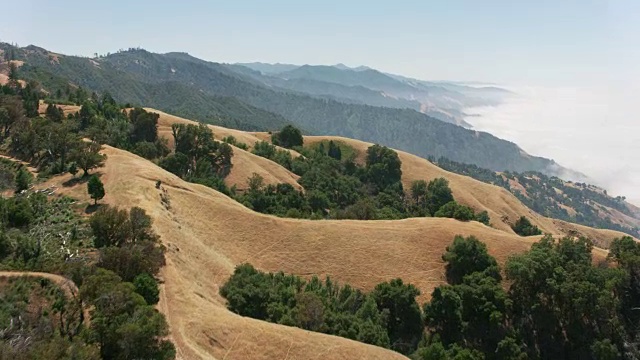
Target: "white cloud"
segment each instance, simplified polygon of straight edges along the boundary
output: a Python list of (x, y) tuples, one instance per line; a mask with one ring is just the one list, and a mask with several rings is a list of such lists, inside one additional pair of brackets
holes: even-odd
[(596, 184), (605, 187), (612, 194), (625, 196), (636, 204), (640, 204), (640, 126), (637, 101), (634, 97), (639, 92), (631, 87), (612, 89), (605, 86), (588, 88), (537, 88), (532, 87), (510, 89), (520, 94), (497, 107), (472, 108), (466, 112), (482, 115), (465, 119), (479, 130), (487, 131), (499, 137), (515, 142), (531, 154), (552, 158), (564, 166), (584, 173), (593, 179)]

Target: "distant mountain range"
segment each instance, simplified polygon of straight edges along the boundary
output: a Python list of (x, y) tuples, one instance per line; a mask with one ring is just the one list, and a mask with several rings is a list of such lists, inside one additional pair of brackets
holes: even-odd
[[(567, 171), (551, 160), (527, 154), (515, 144), (486, 133), (471, 130), (452, 124), (463, 107), (494, 102), (509, 92), (493, 87), (478, 88), (452, 83), (435, 83), (385, 74), (369, 68), (346, 69), (342, 66), (297, 66), (282, 64), (236, 65), (208, 62), (183, 53), (156, 54), (140, 49), (133, 49), (95, 58), (62, 55), (34, 46), (13, 49), (18, 59), (24, 62), (18, 72), (22, 79), (38, 82), (43, 89), (53, 95), (62, 90), (78, 86), (100, 93), (109, 92), (118, 102), (151, 107), (206, 122), (247, 130), (276, 130), (289, 123), (296, 125), (308, 134), (338, 135), (386, 145), (422, 156), (444, 157), (498, 171), (538, 171), (552, 175)], [(438, 118), (430, 115), (434, 112), (449, 112)], [(7, 49), (12, 46), (2, 42), (0, 49)]]
[(492, 86), (467, 86), (463, 84), (451, 82), (430, 82), (382, 72), (365, 66), (352, 68), (340, 63), (332, 66), (252, 63), (235, 64), (257, 71), (253, 78), (264, 83), (317, 96), (321, 95), (341, 99), (345, 99), (369, 105), (412, 109), (426, 114), (446, 122), (455, 123), (462, 126), (471, 127), (464, 119), (464, 109), (472, 106), (496, 105), (502, 102), (505, 97), (512, 94), (507, 90)]

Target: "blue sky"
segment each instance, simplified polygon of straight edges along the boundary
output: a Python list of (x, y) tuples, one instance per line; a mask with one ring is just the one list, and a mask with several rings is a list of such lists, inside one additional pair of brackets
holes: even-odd
[(139, 46), (155, 52), (183, 51), (208, 60), (223, 62), (255, 61), (297, 63), (367, 65), (391, 72), (427, 79), (474, 80), (523, 85), (579, 85), (610, 80), (627, 80), (630, 73), (638, 74), (640, 19), (640, 1), (563, 0), (545, 1), (478, 0), (460, 1), (297, 1), (283, 0), (261, 1), (188, 1), (174, 2), (152, 1), (35, 1), (21, 0), (2, 5), (4, 14), (0, 23), (0, 40), (26, 45), (33, 44), (63, 53), (83, 55), (112, 52), (122, 48)]

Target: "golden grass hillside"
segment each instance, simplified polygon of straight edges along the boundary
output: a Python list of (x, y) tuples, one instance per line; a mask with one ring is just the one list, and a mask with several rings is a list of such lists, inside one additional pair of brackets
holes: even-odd
[[(227, 310), (218, 290), (237, 265), (248, 261), (264, 271), (281, 271), (306, 276), (314, 274), (331, 276), (335, 280), (369, 291), (377, 283), (398, 277), (416, 285), (422, 292), (421, 301), (426, 300), (433, 289), (444, 281), (442, 255), (455, 234), (474, 235), (486, 242), (490, 252), (502, 262), (511, 254), (525, 251), (536, 238), (524, 238), (474, 222), (466, 223), (444, 218), (419, 218), (396, 221), (319, 221), (283, 219), (256, 213), (210, 188), (186, 182), (138, 156), (106, 146), (104, 151), (108, 156), (105, 167), (98, 170), (107, 192), (104, 202), (124, 207), (141, 206), (154, 218), (154, 227), (167, 247), (167, 264), (162, 273), (164, 283), (160, 308), (167, 316), (180, 359), (245, 359), (394, 359), (402, 356), (389, 351), (340, 338), (240, 317)], [(85, 185), (62, 187), (70, 174), (53, 179), (42, 187), (57, 183), (61, 192), (89, 202)], [(165, 208), (160, 199), (161, 190), (154, 188), (159, 179), (169, 197), (171, 206)]]
[[(234, 154), (232, 158), (232, 162), (233, 166), (230, 173), (225, 179), (225, 183), (230, 187), (235, 185), (239, 191), (247, 188), (247, 179), (256, 173), (262, 176), (266, 184), (288, 183), (300, 190), (302, 188), (297, 182), (298, 176), (274, 162), (234, 146), (233, 148)], [(146, 108), (146, 110), (160, 115), (158, 123), (158, 135), (168, 140), (169, 148), (174, 148), (171, 125), (175, 123), (182, 124), (197, 124), (197, 122), (174, 116), (154, 109)], [(220, 140), (228, 136), (234, 136), (238, 142), (244, 143), (251, 147), (261, 139), (250, 133), (241, 131), (212, 125), (207, 125), (213, 132), (216, 139)], [(291, 151), (294, 156), (299, 154), (293, 151)]]
[[(442, 176), (449, 181), (454, 197), (457, 201), (478, 211), (487, 210), (490, 216), (492, 227), (513, 234), (511, 226), (520, 216), (526, 216), (544, 232), (560, 236), (569, 235), (576, 235), (589, 237), (598, 246), (606, 248), (614, 238), (627, 235), (618, 231), (595, 229), (542, 216), (527, 207), (511, 193), (505, 189), (494, 185), (484, 183), (475, 179), (443, 170), (425, 159), (405, 152), (396, 150), (402, 162), (403, 182), (405, 189), (409, 189), (411, 182), (418, 180), (431, 180)], [(234, 147), (233, 167), (231, 173), (225, 180), (228, 186), (236, 185), (239, 190), (246, 189), (248, 177), (255, 173), (261, 174), (267, 184), (288, 183), (299, 189), (302, 187), (296, 182), (298, 176), (274, 162)], [(258, 132), (248, 132), (209, 125), (218, 140), (230, 135), (251, 147), (258, 141), (270, 141), (270, 134)], [(355, 159), (363, 164), (366, 149), (373, 144), (362, 141), (336, 136), (305, 136), (305, 144), (311, 145), (323, 141), (332, 140), (341, 142), (355, 149), (359, 155)], [(159, 134), (169, 140), (171, 145), (171, 125), (175, 123), (196, 124), (196, 122), (175, 116), (150, 108), (145, 109), (159, 114)], [(288, 150), (295, 156), (301, 156), (296, 151)]]
[[(542, 216), (527, 207), (511, 193), (503, 188), (482, 182), (472, 178), (447, 171), (438, 167), (427, 160), (405, 152), (396, 150), (402, 162), (402, 179), (405, 189), (409, 189), (411, 183), (416, 180), (424, 180), (429, 181), (436, 178), (443, 177), (448, 180), (455, 200), (478, 211), (487, 210), (490, 216), (492, 227), (510, 233), (514, 233), (510, 226), (521, 216), (526, 216), (544, 232), (556, 235), (582, 235), (591, 239), (597, 246), (606, 247), (615, 238), (627, 235), (617, 231), (592, 228)], [(373, 144), (357, 140), (347, 138), (331, 136), (306, 136), (305, 141), (308, 145), (328, 140), (342, 142), (354, 148), (359, 154), (355, 161), (363, 162), (366, 149)]]

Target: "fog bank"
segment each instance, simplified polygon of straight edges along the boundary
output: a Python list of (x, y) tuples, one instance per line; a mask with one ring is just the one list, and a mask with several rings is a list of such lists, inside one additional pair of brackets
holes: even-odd
[(605, 87), (583, 88), (554, 88), (526, 87), (528, 88), (509, 88), (518, 94), (506, 100), (504, 104), (494, 107), (480, 107), (465, 109), (466, 113), (472, 115), (465, 118), (475, 129), (489, 132), (501, 138), (513, 141), (530, 154), (551, 158), (563, 166), (584, 173), (592, 179), (594, 183), (607, 189), (610, 195), (620, 195), (625, 197), (636, 205), (640, 205), (640, 121), (638, 114), (637, 95), (639, 89), (630, 88), (613, 90)]

